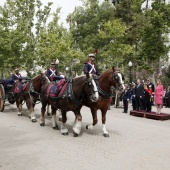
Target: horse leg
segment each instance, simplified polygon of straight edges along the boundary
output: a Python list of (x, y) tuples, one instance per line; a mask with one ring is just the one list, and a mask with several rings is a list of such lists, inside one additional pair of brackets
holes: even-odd
[(22, 108), (22, 100), (21, 102), (19, 98), (17, 98), (16, 103), (17, 108), (17, 112), (18, 116), (22, 116), (22, 112), (21, 114)]
[(52, 125), (53, 129), (58, 130), (59, 129), (57, 124), (56, 113), (56, 107), (55, 109), (52, 105), (51, 107), (52, 111)]
[(82, 123), (82, 117), (80, 111), (78, 115), (76, 115), (75, 123), (73, 128), (73, 132), (75, 138), (76, 137), (80, 134)]
[(42, 103), (41, 111), (40, 122), (40, 126), (45, 126), (45, 117), (44, 116), (46, 111), (46, 107), (47, 103), (43, 102)]
[(26, 104), (29, 110), (29, 118), (30, 118), (32, 122), (36, 122), (36, 118), (34, 113), (34, 109), (35, 105), (36, 104), (32, 103), (37, 101), (32, 101), (30, 98), (30, 96), (26, 96)]
[(47, 108), (47, 115), (50, 116), (51, 115), (50, 110), (50, 105), (48, 103)]
[(67, 129), (65, 124), (67, 120), (66, 113), (66, 111), (61, 110), (62, 116), (61, 130), (61, 134), (64, 135), (68, 135), (68, 129)]
[(101, 110), (102, 114), (102, 126), (103, 136), (105, 137), (109, 137), (109, 133), (107, 132), (105, 123), (106, 121), (106, 114), (107, 110), (106, 109), (102, 109), (104, 110)]
[(36, 122), (37, 121), (35, 115), (34, 110), (35, 104), (32, 104), (30, 108), (31, 120), (32, 122)]
[(91, 109), (92, 116), (93, 120), (93, 123), (89, 125), (86, 126), (86, 129), (93, 129), (94, 126), (98, 123), (97, 114), (97, 109)]
[(58, 118), (59, 116), (58, 120), (61, 122), (62, 121), (62, 117), (61, 110), (59, 108), (57, 111)]

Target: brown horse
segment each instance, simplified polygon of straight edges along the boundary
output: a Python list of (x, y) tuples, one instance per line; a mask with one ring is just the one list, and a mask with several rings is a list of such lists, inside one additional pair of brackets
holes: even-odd
[(41, 111), (41, 115), (40, 126), (45, 126), (45, 119), (44, 115), (46, 110), (47, 103), (51, 105), (52, 115), (52, 123), (53, 129), (58, 129), (58, 127), (56, 117), (56, 110), (59, 109), (61, 110), (62, 116), (61, 132), (64, 136), (68, 134), (68, 130), (65, 125), (66, 121), (67, 121), (67, 117), (66, 115), (67, 111), (73, 111), (76, 116), (75, 124), (73, 128), (74, 136), (78, 136), (80, 132), (81, 128), (81, 124), (82, 118), (80, 112), (80, 110), (82, 106), (82, 101), (84, 97), (89, 99), (92, 103), (97, 101), (99, 97), (97, 87), (94, 80), (87, 75), (88, 76), (82, 76), (74, 78), (69, 80), (67, 85), (61, 96), (57, 98), (57, 97), (51, 98), (53, 97), (49, 97), (48, 90), (48, 89), (51, 85), (51, 83), (47, 83), (42, 87), (41, 98), (42, 106)]
[(34, 112), (34, 108), (36, 103), (40, 96), (41, 88), (45, 83), (49, 82), (48, 78), (42, 73), (41, 74), (37, 76), (32, 79), (21, 80), (14, 83), (13, 88), (13, 92), (16, 103), (17, 108), (18, 116), (22, 116), (22, 107), (24, 100), (26, 103), (27, 107), (30, 111), (30, 113), (29, 118), (30, 118), (32, 122), (36, 122), (36, 118)]
[(105, 137), (109, 137), (109, 133), (107, 132), (105, 124), (106, 122), (106, 115), (110, 102), (111, 91), (111, 87), (124, 89), (123, 81), (122, 78), (121, 74), (117, 72), (117, 70), (113, 68), (111, 69), (109, 69), (105, 71), (102, 73), (101, 74), (96, 81), (97, 87), (98, 87), (99, 95), (100, 96), (98, 101), (94, 103), (93, 103), (89, 100), (84, 100), (84, 105), (90, 108), (92, 115), (93, 119), (93, 123), (91, 125), (87, 125), (86, 128), (87, 129), (93, 129), (93, 125), (94, 127), (96, 125), (98, 121), (97, 116), (97, 111), (98, 109), (101, 110), (102, 117), (102, 121), (103, 129), (102, 127), (103, 133), (103, 134)]

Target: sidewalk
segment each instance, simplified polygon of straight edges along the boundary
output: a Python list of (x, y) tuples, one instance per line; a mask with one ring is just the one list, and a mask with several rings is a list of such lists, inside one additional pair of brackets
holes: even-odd
[[(111, 107), (111, 110), (108, 110), (106, 117), (106, 128), (110, 135), (110, 138), (105, 138), (102, 133), (101, 112), (98, 110), (98, 124), (91, 130), (86, 130), (86, 125), (92, 123), (92, 116), (89, 108), (83, 107), (81, 111), (82, 115), (82, 128), (81, 133), (78, 138), (73, 137), (72, 128), (75, 116), (72, 112), (68, 112), (66, 125), (69, 131), (69, 135), (65, 136), (61, 135), (60, 131), (52, 129), (51, 118), (52, 117), (46, 116), (46, 126), (40, 127), (39, 123), (40, 119), (40, 112), (41, 104), (36, 105), (35, 112), (38, 120), (36, 123), (32, 123), (28, 117), (28, 111), (25, 106), (23, 116), (19, 117), (17, 114), (16, 106), (12, 105), (6, 106), (4, 112), (0, 112), (0, 170), (49, 170), (53, 169), (64, 170), (142, 170), (170, 170), (170, 143), (169, 145), (170, 137), (170, 120), (160, 121), (132, 116), (129, 115), (130, 109), (127, 114), (122, 112), (124, 108), (117, 108)], [(168, 108), (163, 108), (163, 112), (169, 113), (170, 109)], [(57, 122), (60, 128), (61, 123)], [(153, 110), (156, 109), (154, 105)]]

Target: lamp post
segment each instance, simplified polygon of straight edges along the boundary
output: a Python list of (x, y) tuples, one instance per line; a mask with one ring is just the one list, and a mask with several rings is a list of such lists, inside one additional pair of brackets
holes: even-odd
[(56, 62), (56, 68), (58, 71), (58, 68), (59, 60), (57, 58), (55, 64)]
[(129, 68), (129, 83), (132, 83), (132, 80), (131, 69), (133, 65), (131, 61), (130, 60), (128, 64)]
[(67, 76), (67, 75), (69, 68), (67, 67), (65, 68), (66, 72), (66, 78)]

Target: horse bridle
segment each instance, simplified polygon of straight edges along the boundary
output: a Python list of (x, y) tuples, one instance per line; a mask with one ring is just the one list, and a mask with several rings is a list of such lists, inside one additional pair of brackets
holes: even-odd
[[(40, 92), (35, 91), (33, 85), (32, 79), (31, 78), (30, 85), (30, 89), (28, 93), (30, 97), (31, 102), (34, 104), (39, 104), (41, 101), (34, 103), (34, 102), (32, 98), (31, 93), (34, 93), (38, 96), (40, 96), (41, 90), (40, 88)], [(40, 82), (42, 84), (46, 82), (47, 81), (47, 77), (44, 75), (42, 75)]]
[[(88, 88), (91, 89), (89, 87), (93, 84), (92, 81), (93, 80), (95, 79), (91, 78), (87, 78), (85, 82), (82, 84), (87, 84)], [(90, 96), (94, 93), (98, 91), (93, 90), (89, 90), (90, 92), (89, 96)]]
[[(98, 81), (98, 77), (96, 77), (95, 80), (98, 90), (99, 93), (101, 97), (106, 98), (110, 98), (112, 94), (111, 86), (110, 86), (106, 84), (104, 85), (110, 88), (110, 90), (111, 91), (107, 92), (101, 89), (99, 84), (101, 83)], [(110, 77), (109, 75), (109, 82), (112, 82), (114, 80), (116, 83), (117, 84), (113, 87), (116, 89), (117, 88), (119, 83), (118, 80), (120, 79), (116, 71), (115, 73), (114, 70), (111, 75)]]

